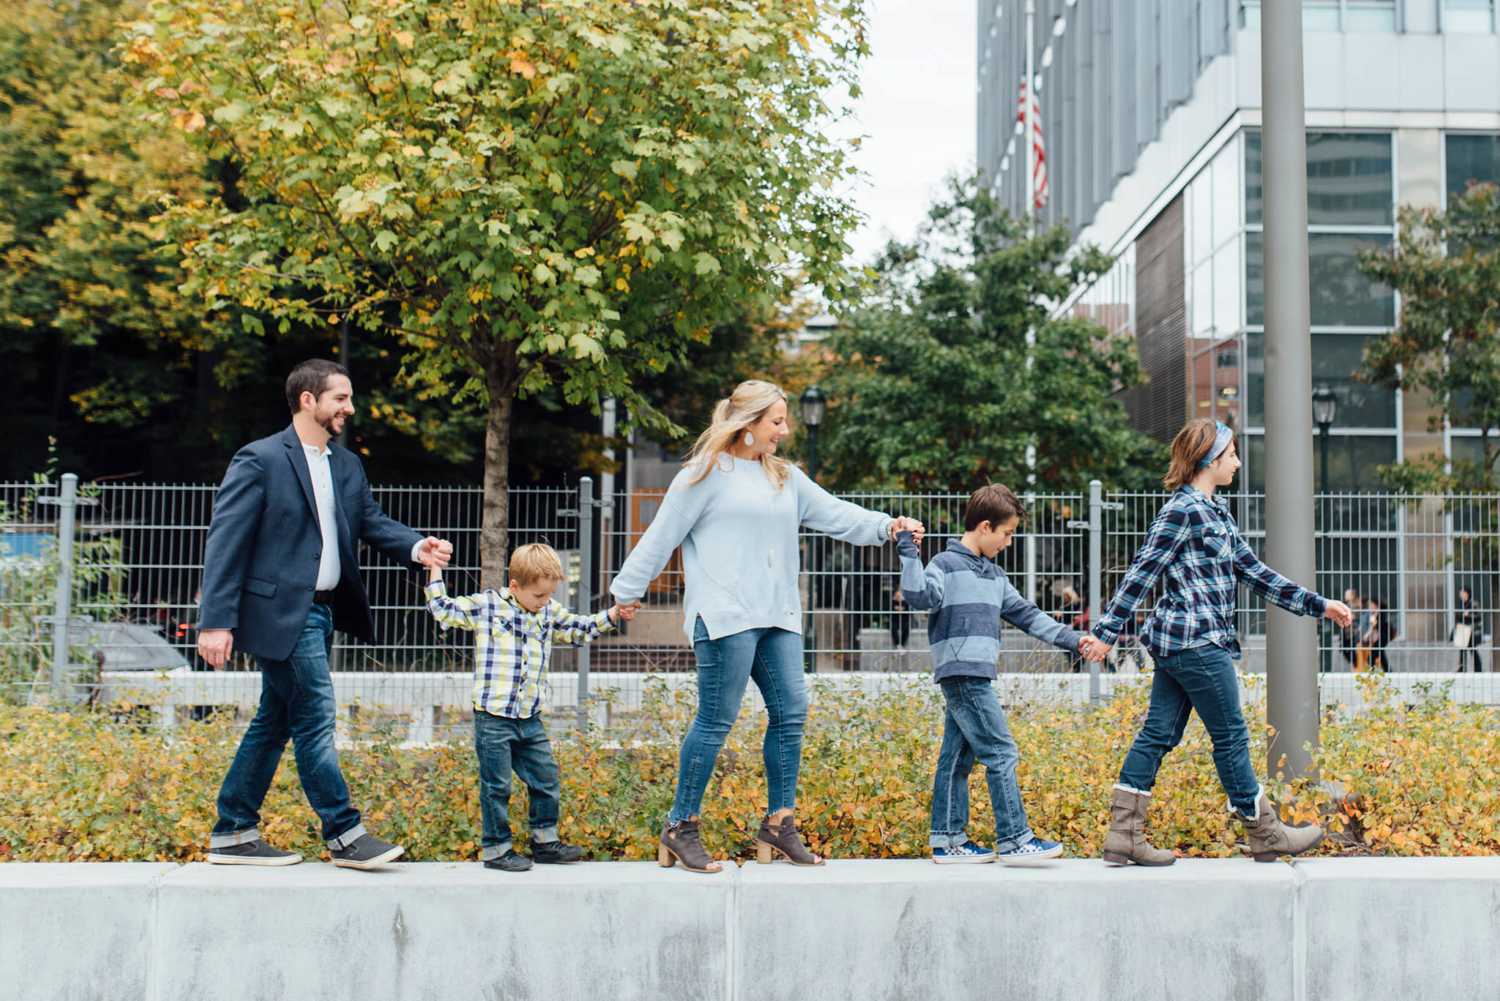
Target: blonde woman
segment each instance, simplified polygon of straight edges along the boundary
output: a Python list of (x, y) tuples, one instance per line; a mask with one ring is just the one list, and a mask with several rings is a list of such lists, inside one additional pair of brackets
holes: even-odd
[(624, 563), (610, 591), (622, 606), (635, 605), (680, 544), (685, 577), (684, 626), (698, 661), (698, 709), (681, 749), (675, 799), (660, 840), (658, 860), (666, 868), (678, 862), (693, 872), (718, 872), (721, 866), (704, 851), (699, 834), (700, 805), (720, 749), (737, 716), (748, 680), (755, 682), (767, 706), (769, 721), (763, 748), (768, 787), (768, 811), (756, 836), (758, 859), (764, 863), (779, 855), (798, 865), (819, 865), (823, 861), (804, 846), (793, 818), (807, 701), (802, 659), (798, 529), (804, 525), (845, 542), (880, 546), (905, 528), (921, 534), (921, 522), (870, 511), (832, 497), (776, 451), (791, 431), (785, 392), (770, 382), (745, 381), (716, 406), (710, 426), (703, 432), (671, 486), (656, 517)]

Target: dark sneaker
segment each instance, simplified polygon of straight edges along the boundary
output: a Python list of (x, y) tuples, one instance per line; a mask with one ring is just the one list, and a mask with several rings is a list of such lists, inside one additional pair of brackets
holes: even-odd
[(932, 860), (938, 864), (972, 864), (993, 862), (996, 857), (995, 852), (978, 844), (971, 839), (960, 845), (947, 847), (937, 847), (932, 849)]
[(214, 864), (229, 865), (283, 866), (297, 864), (304, 859), (297, 853), (275, 849), (259, 838), (253, 841), (231, 846), (211, 848), (207, 856), (207, 861)]
[(580, 847), (557, 841), (541, 843), (533, 842), (531, 854), (534, 861), (539, 864), (561, 864), (577, 862), (583, 857), (584, 852)]
[(377, 868), (396, 859), (404, 853), (403, 847), (389, 843), (370, 834), (363, 834), (352, 844), (344, 848), (330, 850), (334, 866), (367, 870)]
[(483, 864), (485, 868), (509, 872), (522, 872), (530, 870), (533, 864), (531, 860), (511, 849), (499, 857), (485, 860)]

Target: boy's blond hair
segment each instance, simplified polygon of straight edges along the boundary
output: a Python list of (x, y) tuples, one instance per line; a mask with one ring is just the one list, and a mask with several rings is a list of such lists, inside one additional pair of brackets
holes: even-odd
[(558, 553), (548, 545), (539, 542), (518, 547), (512, 554), (509, 566), (509, 576), (511, 585), (527, 586), (540, 580), (560, 581), (564, 579), (564, 572)]

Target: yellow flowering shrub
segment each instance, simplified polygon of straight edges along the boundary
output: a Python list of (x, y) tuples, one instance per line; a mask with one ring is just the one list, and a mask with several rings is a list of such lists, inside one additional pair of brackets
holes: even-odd
[[(149, 726), (149, 714), (126, 706), (80, 713), (0, 705), (0, 860), (198, 860), (205, 852), (217, 789), (236, 747), (237, 727), (227, 715), (180, 724), (170, 739)], [(1365, 711), (1328, 714), (1317, 759), (1321, 781), (1271, 787), (1288, 819), (1322, 819), (1332, 832), (1319, 853), (1419, 855), (1484, 854), (1500, 852), (1500, 709), (1451, 705), (1438, 694), (1415, 705), (1398, 704), (1378, 680), (1371, 680)], [(798, 818), (811, 845), (831, 857), (922, 857), (927, 851), (930, 786), (941, 732), (942, 698), (931, 684), (915, 683), (871, 696), (814, 682), (815, 689), (803, 752)], [(576, 738), (557, 725), (555, 745), (563, 777), (561, 834), (598, 858), (649, 859), (672, 797), (679, 740), (692, 715), (692, 695), (655, 688), (629, 728)], [(1038, 705), (1009, 706), (1011, 726), (1022, 752), (1019, 777), (1034, 830), (1064, 843), (1070, 856), (1097, 856), (1107, 827), (1109, 791), (1146, 708), (1146, 688), (1138, 685), (1096, 709)], [(412, 860), (477, 858), (480, 836), (476, 767), (467, 741), (404, 750), (404, 725), (380, 719), (353, 726), (354, 743), (340, 751), (345, 775), (371, 829), (405, 845)], [(1148, 822), (1153, 841), (1193, 856), (1230, 856), (1241, 833), (1226, 813), (1206, 734), (1195, 717), (1182, 744), (1163, 764)], [(704, 839), (711, 852), (746, 858), (766, 800), (760, 747), (765, 717), (746, 712), (729, 737), (704, 801)], [(316, 817), (301, 794), (290, 749), (263, 808), (262, 830), (272, 843), (316, 857), (323, 851)], [(971, 778), (971, 835), (991, 841), (993, 824), (982, 767)], [(1259, 770), (1265, 751), (1264, 711), (1251, 708), (1252, 754)], [(525, 791), (518, 781), (511, 814), (524, 839)]]

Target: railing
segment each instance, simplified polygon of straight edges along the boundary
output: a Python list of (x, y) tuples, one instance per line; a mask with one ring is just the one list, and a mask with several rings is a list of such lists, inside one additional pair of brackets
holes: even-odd
[[(26, 702), (49, 690), (71, 701), (123, 690), (131, 679), (159, 689), (161, 676), (191, 679), (177, 687), (203, 703), (253, 703), (258, 690), (251, 659), (239, 656), (224, 672), (209, 672), (196, 654), (196, 604), (213, 495), (212, 485), (108, 483), (84, 486), (69, 503), (65, 483), (0, 483), (0, 698)], [(1316, 497), (1318, 590), (1333, 597), (1350, 588), (1380, 598), (1395, 632), (1383, 659), (1392, 672), (1434, 674), (1479, 666), (1490, 673), (1494, 569), (1500, 557), (1495, 495), (1330, 494)], [(1027, 496), (1024, 526), (999, 561), (1019, 590), (1047, 613), (1078, 627), (1089, 625), (1112, 593), (1166, 495), (1106, 493), (1096, 487), (1091, 493)], [(807, 670), (817, 672), (919, 672), (928, 668), (924, 615), (899, 606), (895, 547), (860, 547), (805, 533), (801, 578)], [(344, 682), (344, 698), (410, 691), (417, 702), (437, 687), (462, 691), (471, 663), (468, 635), (439, 631), (423, 607), (419, 580), (409, 570), (366, 552), (362, 562), (377, 629), (374, 643), (336, 637), (331, 666)], [(621, 492), (601, 500), (587, 478), (574, 488), (515, 488), (510, 495), (510, 545), (544, 540), (562, 553), (570, 577), (559, 597), (572, 607), (604, 608), (615, 572), (660, 505), (662, 491)], [(589, 648), (556, 650), (549, 701), (584, 718), (591, 699), (637, 706), (646, 674), (690, 675), (696, 664), (683, 629), (681, 561), (675, 557), (649, 589), (642, 612), (623, 634), (607, 636)], [(456, 545), (448, 583), (453, 594), (479, 590), (481, 491), (475, 487), (376, 487), (375, 496), (389, 514), (420, 532), (443, 535)], [(925, 559), (962, 535), (965, 494), (858, 494), (845, 498), (868, 508), (920, 518), (927, 526)], [(1003, 674), (1088, 672), (1088, 667), (1009, 628), (998, 666)], [(1242, 591), (1238, 625), (1249, 671), (1263, 671), (1264, 602)], [(1354, 639), (1323, 623), (1316, 655), (1321, 672), (1347, 672), (1363, 657)], [(1226, 499), (1248, 538), (1261, 551), (1267, 529), (1262, 496), (1236, 493)], [(1103, 672), (1133, 673), (1149, 667), (1149, 658), (1127, 634)], [(1461, 611), (1475, 622), (1473, 650), (1453, 647), (1454, 624)], [(1462, 588), (1470, 591), (1469, 608), (1459, 608)]]

